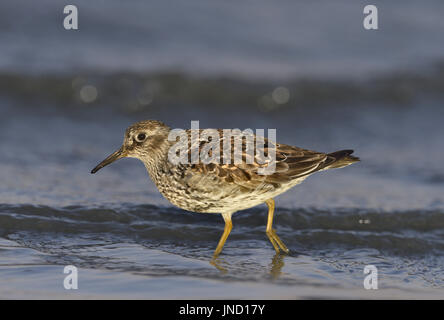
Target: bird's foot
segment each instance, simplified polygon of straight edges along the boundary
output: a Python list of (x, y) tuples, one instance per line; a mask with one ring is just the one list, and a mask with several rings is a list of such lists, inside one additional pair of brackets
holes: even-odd
[(289, 253), (289, 250), (277, 235), (275, 229), (270, 229), (272, 230), (267, 230), (266, 233), (269, 239), (277, 253), (280, 253), (280, 250), (287, 254)]

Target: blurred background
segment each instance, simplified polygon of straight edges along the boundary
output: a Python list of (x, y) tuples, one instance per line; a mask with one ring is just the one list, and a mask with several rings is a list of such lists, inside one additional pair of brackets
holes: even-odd
[[(365, 30), (363, 25), (365, 1), (336, 0), (306, 1), (125, 1), (117, 0), (71, 1), (79, 11), (79, 30), (64, 30), (64, 3), (54, 0), (3, 0), (0, 4), (0, 282), (0, 295), (14, 297), (70, 297), (62, 287), (60, 265), (73, 264), (83, 268), (89, 289), (79, 290), (78, 297), (123, 297), (166, 298), (195, 297), (220, 298), (373, 297), (362, 290), (363, 266), (372, 263), (379, 266), (383, 279), (376, 297), (443, 297), (444, 203), (443, 141), (444, 59), (444, 1), (372, 1), (379, 11), (379, 30)], [(207, 263), (222, 230), (221, 217), (194, 214), (175, 209), (161, 197), (138, 160), (124, 159), (92, 176), (88, 172), (102, 159), (120, 146), (125, 128), (133, 122), (147, 119), (159, 119), (174, 128), (189, 128), (191, 120), (199, 120), (201, 128), (277, 129), (277, 141), (323, 152), (352, 148), (363, 161), (344, 169), (320, 173), (277, 199), (276, 229), (295, 254), (276, 258), (262, 230), (265, 226), (265, 206), (234, 215), (234, 230), (224, 250), (227, 256), (220, 264), (225, 273)]]

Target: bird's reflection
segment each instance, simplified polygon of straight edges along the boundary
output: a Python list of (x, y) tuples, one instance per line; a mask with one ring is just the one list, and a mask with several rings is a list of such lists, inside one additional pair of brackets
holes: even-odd
[(288, 256), (285, 254), (280, 253), (276, 253), (272, 259), (272, 260), (270, 264), (270, 270), (269, 274), (271, 275), (272, 279), (277, 279), (282, 273), (282, 269), (284, 266), (284, 257)]
[(221, 265), (224, 264), (225, 264), (226, 267), (227, 265), (223, 259), (219, 258), (212, 258), (209, 263), (221, 272), (221, 273), (226, 274), (228, 271), (229, 270)]
[[(282, 268), (285, 266), (284, 259), (288, 255), (284, 253), (276, 253), (273, 257), (270, 264), (268, 265), (269, 267), (269, 273), (272, 279), (277, 279), (282, 273)], [(211, 259), (209, 263), (217, 269), (223, 274), (225, 274), (229, 272), (229, 268), (230, 266), (228, 262), (223, 259), (218, 257), (219, 258), (215, 258)]]

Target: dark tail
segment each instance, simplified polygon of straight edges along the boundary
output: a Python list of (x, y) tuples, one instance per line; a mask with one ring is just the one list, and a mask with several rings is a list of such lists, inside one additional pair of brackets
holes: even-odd
[(351, 154), (355, 151), (351, 150), (341, 150), (328, 154), (329, 157), (334, 158), (330, 165), (327, 166), (326, 169), (341, 168), (349, 165), (356, 162), (360, 161), (361, 160), (357, 157), (351, 156)]

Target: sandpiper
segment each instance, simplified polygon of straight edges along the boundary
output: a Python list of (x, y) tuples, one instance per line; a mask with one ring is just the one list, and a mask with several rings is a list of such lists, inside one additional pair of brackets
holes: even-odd
[[(278, 143), (274, 143), (265, 138), (261, 138), (265, 143), (263, 149), (274, 154), (274, 171), (269, 174), (260, 174), (259, 169), (268, 166), (271, 162), (248, 161), (246, 139), (242, 139), (242, 159), (240, 163), (221, 161), (208, 163), (201, 161), (190, 163), (176, 163), (169, 160), (169, 151), (176, 142), (168, 139), (172, 129), (160, 121), (148, 120), (135, 123), (127, 128), (122, 146), (96, 166), (90, 173), (95, 173), (100, 169), (117, 160), (126, 157), (137, 158), (143, 162), (151, 178), (162, 195), (176, 206), (185, 210), (204, 213), (220, 213), (225, 221), (225, 228), (214, 253), (214, 258), (219, 255), (232, 228), (232, 214), (237, 211), (246, 209), (264, 203), (268, 205), (268, 219), (266, 227), (266, 234), (277, 253), (281, 251), (288, 253), (288, 249), (278, 236), (272, 227), (275, 204), (273, 198), (300, 183), (310, 175), (316, 172), (328, 169), (344, 167), (358, 161), (359, 158), (352, 156), (353, 150), (342, 150), (327, 154)], [(199, 140), (198, 147), (200, 151), (210, 140)], [(223, 130), (217, 129), (220, 139), (220, 144), (224, 144)], [(187, 152), (191, 155), (192, 143), (187, 144)], [(191, 131), (187, 130), (187, 135), (192, 136)], [(233, 146), (234, 139), (228, 143)]]

